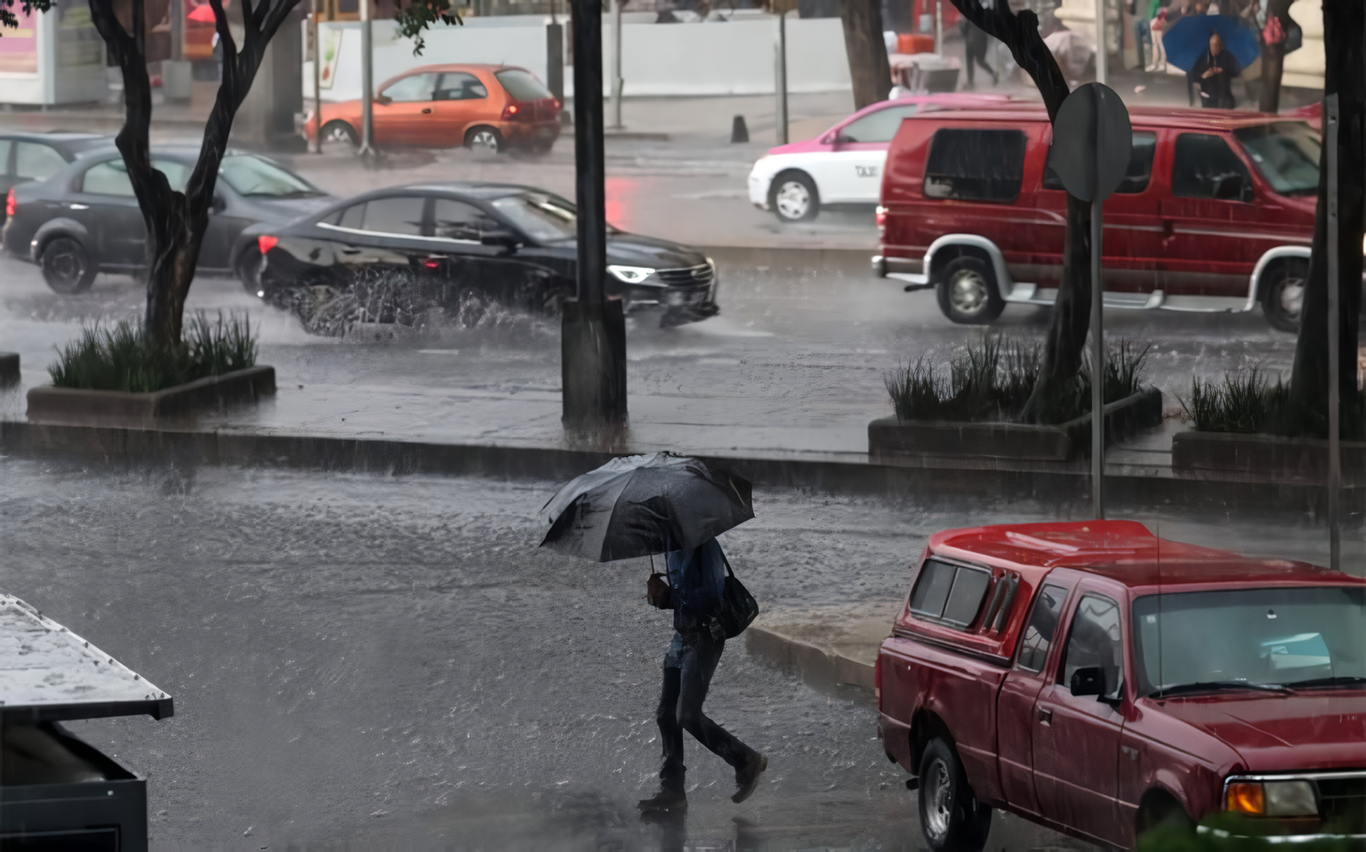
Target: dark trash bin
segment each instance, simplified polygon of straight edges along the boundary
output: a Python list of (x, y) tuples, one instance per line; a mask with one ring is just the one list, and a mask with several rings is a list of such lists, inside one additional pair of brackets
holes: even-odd
[(146, 714), (158, 719), (174, 715), (171, 697), (79, 636), (12, 596), (0, 594), (0, 852), (144, 852), (148, 849), (146, 780), (64, 729), (62, 721)]

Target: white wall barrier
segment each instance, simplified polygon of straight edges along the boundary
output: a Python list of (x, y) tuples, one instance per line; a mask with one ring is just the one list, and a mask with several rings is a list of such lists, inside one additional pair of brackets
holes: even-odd
[[(774, 92), (774, 48), (777, 26), (773, 17), (721, 22), (664, 24), (625, 21), (622, 33), (624, 96), (688, 96), (770, 94)], [(441, 63), (486, 63), (520, 65), (546, 80), (546, 37), (543, 19), (521, 17), (509, 19), (473, 19), (464, 26), (442, 26), (426, 34), (424, 55), (414, 57), (412, 40), (397, 38), (396, 26), (390, 21), (374, 21), (374, 77), (377, 88), (384, 80), (417, 66)], [(851, 88), (841, 21), (833, 19), (791, 19), (787, 22), (789, 91), (795, 93), (846, 91)], [(323, 67), (332, 79), (322, 85), (323, 100), (336, 101), (360, 97), (360, 33), (358, 24), (322, 24), (320, 38), (325, 51), (333, 54)], [(609, 94), (611, 61), (610, 19), (604, 18), (604, 93)], [(312, 100), (313, 75), (311, 63), (305, 64), (305, 98)], [(565, 67), (566, 94), (572, 96), (572, 67)]]

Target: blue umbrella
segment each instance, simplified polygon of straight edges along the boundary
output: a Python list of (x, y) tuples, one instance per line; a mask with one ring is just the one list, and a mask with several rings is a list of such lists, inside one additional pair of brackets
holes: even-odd
[(1169, 63), (1183, 70), (1189, 70), (1208, 49), (1210, 36), (1217, 32), (1221, 37), (1225, 50), (1229, 51), (1242, 67), (1246, 68), (1256, 60), (1260, 51), (1256, 32), (1235, 18), (1223, 15), (1194, 15), (1184, 16), (1177, 20), (1163, 37), (1163, 45)]

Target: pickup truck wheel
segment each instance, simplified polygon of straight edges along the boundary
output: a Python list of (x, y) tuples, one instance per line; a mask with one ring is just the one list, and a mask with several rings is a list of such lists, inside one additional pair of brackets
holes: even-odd
[(1179, 802), (1162, 793), (1145, 801), (1141, 807), (1137, 818), (1136, 835), (1141, 836), (1150, 831), (1158, 830), (1170, 834), (1195, 834), (1196, 825)]
[(919, 813), (923, 835), (930, 848), (936, 852), (977, 852), (985, 846), (990, 827), (991, 809), (979, 802), (968, 784), (960, 761), (951, 745), (941, 739), (934, 739), (926, 747), (919, 767)]
[(952, 322), (963, 324), (987, 324), (998, 318), (1006, 305), (1000, 295), (994, 274), (987, 263), (980, 258), (971, 256), (963, 256), (953, 260), (946, 265), (937, 282), (936, 289), (941, 310)]

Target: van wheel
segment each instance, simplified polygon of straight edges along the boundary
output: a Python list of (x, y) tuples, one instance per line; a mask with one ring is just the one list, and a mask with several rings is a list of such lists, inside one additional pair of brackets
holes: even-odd
[(985, 324), (994, 321), (1003, 311), (1005, 304), (1001, 297), (992, 271), (986, 262), (977, 257), (964, 256), (955, 259), (947, 264), (940, 276), (936, 288), (941, 310), (952, 322), (964, 324)]
[(967, 782), (964, 771), (953, 747), (942, 739), (936, 738), (926, 746), (919, 768), (919, 814), (923, 835), (929, 847), (936, 852), (975, 852), (984, 848), (990, 828), (992, 810), (979, 802)]
[(816, 186), (809, 176), (802, 172), (793, 171), (784, 173), (775, 178), (770, 190), (770, 206), (779, 220), (785, 222), (809, 221), (815, 219), (820, 209), (819, 195)]
[(72, 295), (87, 291), (92, 285), (97, 269), (85, 248), (77, 240), (67, 237), (58, 237), (48, 242), (44, 247), (40, 257), (40, 265), (45, 281), (50, 288), (59, 294)]
[(1262, 303), (1265, 317), (1274, 328), (1288, 332), (1297, 333), (1300, 327), (1308, 269), (1306, 261), (1297, 259), (1279, 263), (1266, 275), (1262, 290)]

